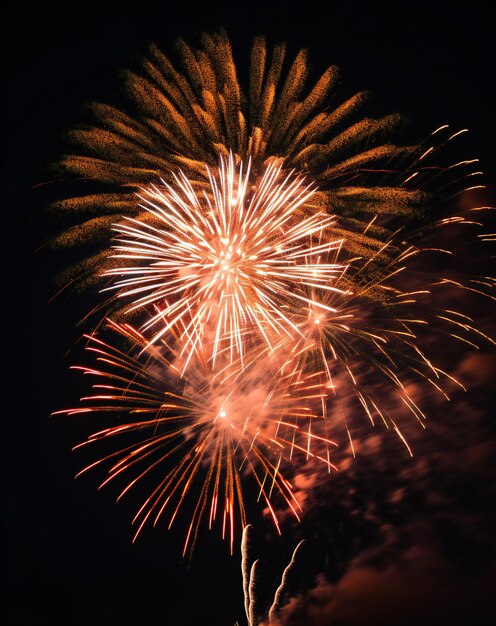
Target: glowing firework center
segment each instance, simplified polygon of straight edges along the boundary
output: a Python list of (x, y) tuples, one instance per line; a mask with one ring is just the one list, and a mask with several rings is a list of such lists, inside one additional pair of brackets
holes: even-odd
[(248, 337), (251, 344), (261, 342), (272, 349), (281, 337), (301, 334), (287, 309), (310, 305), (318, 307), (318, 298), (309, 299), (306, 292), (309, 288), (320, 293), (335, 289), (331, 284), (344, 268), (330, 260), (331, 254), (337, 255), (342, 241), (334, 241), (329, 233), (335, 218), (320, 210), (309, 210), (305, 205), (315, 191), (292, 174), (282, 177), (280, 168), (270, 164), (255, 188), (247, 193), (251, 164), (236, 166), (232, 154), (227, 161), (221, 159), (217, 176), (208, 171), (209, 185), (199, 193), (185, 176), (176, 177), (177, 189), (167, 185), (146, 189), (142, 196), (143, 206), (150, 218), (149, 222), (127, 219), (113, 227), (120, 237), (114, 257), (128, 261), (125, 265), (109, 270), (106, 274), (116, 279), (113, 287), (121, 297), (134, 299), (131, 309), (153, 306), (153, 312), (142, 329), (153, 330), (150, 343), (170, 334), (180, 337), (181, 353), (189, 360), (194, 353), (202, 352), (213, 366), (220, 353), (227, 353), (231, 362), (246, 355)]

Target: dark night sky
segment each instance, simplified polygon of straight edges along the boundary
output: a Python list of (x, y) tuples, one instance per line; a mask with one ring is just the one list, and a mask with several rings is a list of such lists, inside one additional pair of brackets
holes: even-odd
[[(462, 143), (466, 158), (479, 157), (489, 185), (494, 192), (494, 33), (486, 10), (476, 3), (411, 4), (407, 12), (400, 3), (390, 5), (329, 2), (319, 11), (309, 3), (242, 3), (202, 5), (175, 2), (158, 4), (136, 3), (132, 9), (113, 4), (90, 10), (79, 4), (54, 6), (11, 5), (12, 13), (4, 22), (3, 145), (3, 362), (3, 568), (4, 624), (22, 626), (63, 623), (69, 626), (231, 625), (242, 618), (238, 564), (217, 536), (205, 534), (191, 564), (180, 560), (181, 533), (150, 530), (132, 547), (130, 523), (133, 501), (115, 506), (110, 493), (96, 491), (98, 476), (73, 481), (82, 461), (69, 451), (83, 431), (66, 420), (48, 418), (53, 410), (73, 404), (79, 393), (78, 383), (66, 370), (72, 359), (66, 355), (81, 331), (73, 329), (82, 305), (65, 300), (47, 304), (54, 290), (50, 274), (55, 262), (34, 251), (49, 237), (52, 226), (42, 216), (42, 207), (54, 197), (46, 167), (62, 150), (64, 132), (78, 121), (82, 104), (90, 100), (120, 102), (119, 68), (134, 66), (149, 40), (170, 51), (177, 36), (196, 43), (201, 32), (225, 27), (242, 64), (254, 35), (264, 33), (273, 42), (285, 40), (292, 52), (308, 46), (316, 75), (332, 62), (342, 67), (342, 94), (366, 87), (375, 93), (374, 110), (403, 112), (413, 121), (413, 131), (423, 136), (442, 123), (471, 130)], [(415, 466), (403, 484), (415, 484), (420, 471), (425, 491), (435, 487), (447, 498), (441, 508), (450, 509), (452, 518), (433, 513), (421, 488), (411, 490), (400, 511), (384, 505), (372, 518), (365, 502), (353, 505), (346, 481), (367, 487), (368, 470), (378, 473), (369, 497), (385, 500), (398, 489), (390, 475), (397, 470), (367, 457), (336, 484), (334, 500), (311, 529), (327, 528), (319, 548), (310, 546), (301, 560), (309, 575), (296, 578), (287, 624), (388, 625), (449, 623), (479, 626), (491, 622), (490, 583), (496, 543), (489, 531), (490, 507), (494, 499), (494, 430), (489, 394), (494, 365), (489, 350), (479, 360), (467, 358), (460, 367), (472, 373), (476, 391), (461, 400), (446, 454), (438, 453), (442, 438), (434, 427), (431, 439), (425, 438), (426, 467)], [(283, 565), (295, 541), (292, 536), (270, 544), (259, 538), (254, 547), (269, 563), (264, 586)], [(335, 567), (314, 555), (331, 544)], [(458, 461), (458, 439), (471, 440)], [(319, 575), (328, 566), (328, 581)], [(346, 601), (357, 609), (347, 614)], [(379, 563), (387, 552), (387, 565)]]

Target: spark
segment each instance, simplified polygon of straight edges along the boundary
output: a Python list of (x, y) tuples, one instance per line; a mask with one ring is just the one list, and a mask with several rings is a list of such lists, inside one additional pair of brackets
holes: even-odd
[[(248, 626), (256, 626), (258, 622), (256, 610), (256, 574), (261, 562), (260, 559), (255, 559), (250, 568), (249, 561), (249, 540), (252, 529), (252, 525), (247, 525), (243, 530), (241, 546), (241, 566), (243, 590), (245, 612), (248, 624)], [(273, 600), (268, 612), (268, 616), (269, 624), (275, 624), (276, 615), (282, 595), (285, 590), (290, 572), (296, 563), (296, 557), (299, 550), (305, 541), (303, 540), (298, 543), (293, 552), (290, 561), (283, 570), (281, 577), (281, 581), (274, 594)]]
[(286, 586), (289, 573), (295, 563), (297, 552), (304, 542), (304, 539), (297, 544), (294, 550), (290, 561), (283, 571), (280, 584), (275, 593), (274, 597), (273, 602), (269, 610), (269, 623), (272, 623), (276, 615), (276, 612), (279, 605), (282, 594), (284, 591)]

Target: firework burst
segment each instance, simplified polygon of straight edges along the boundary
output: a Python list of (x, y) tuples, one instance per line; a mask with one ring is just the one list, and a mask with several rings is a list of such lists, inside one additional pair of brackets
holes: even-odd
[[(197, 350), (205, 352), (208, 343), (212, 344), (212, 366), (219, 352), (228, 352), (231, 362), (238, 356), (243, 360), (245, 337), (258, 344), (253, 331), (270, 346), (280, 334), (292, 335), (301, 333), (298, 327), (284, 312), (284, 307), (311, 303), (301, 293), (301, 287), (311, 287), (315, 292), (334, 291), (333, 280), (344, 268), (330, 261), (332, 253), (336, 254), (342, 242), (332, 240), (333, 217), (321, 211), (310, 211), (307, 204), (314, 191), (297, 178), (287, 177), (279, 183), (280, 168), (270, 165), (255, 188), (249, 189), (250, 161), (244, 173), (242, 164), (236, 169), (232, 154), (226, 163), (221, 157), (218, 179), (210, 173), (210, 194), (204, 193), (199, 197), (185, 176), (176, 179), (176, 188), (166, 185), (163, 190), (156, 187), (144, 191), (142, 199), (153, 221), (149, 224), (130, 219), (114, 227), (120, 238), (115, 248), (115, 257), (128, 264), (108, 271), (107, 275), (118, 278), (113, 287), (132, 302), (131, 311), (154, 304), (156, 311), (146, 322), (145, 328), (159, 327), (153, 338), (153, 342), (179, 327), (183, 353), (191, 355)], [(317, 299), (314, 306), (329, 309)]]
[[(270, 60), (264, 40), (255, 40), (247, 93), (239, 83), (229, 41), (224, 34), (204, 37), (199, 50), (178, 44), (185, 68), (182, 74), (154, 47), (139, 74), (127, 73), (128, 94), (141, 111), (137, 118), (107, 105), (95, 105), (92, 126), (73, 132), (74, 152), (62, 161), (65, 172), (102, 184), (105, 192), (65, 199), (55, 205), (56, 210), (74, 210), (81, 221), (52, 242), (55, 247), (70, 248), (81, 241), (98, 243), (93, 255), (65, 273), (63, 281), (83, 280), (87, 285), (105, 276), (111, 296), (105, 303), (112, 337), (107, 341), (90, 334), (88, 348), (98, 358), (98, 366), (78, 368), (102, 382), (80, 407), (64, 413), (95, 413), (118, 422), (90, 436), (85, 445), (123, 439), (117, 451), (106, 453), (94, 465), (109, 464), (108, 482), (128, 477), (121, 495), (144, 483), (150, 491), (135, 518), (139, 533), (146, 521), (157, 523), (168, 512), (171, 525), (193, 490), (200, 495), (192, 508), (185, 549), (194, 543), (200, 521), (208, 517), (210, 527), (220, 516), (223, 535), (233, 540), (235, 518), (246, 524), (243, 482), (250, 476), (278, 529), (277, 505), (284, 504), (298, 517), (300, 509), (290, 479), (299, 463), (315, 459), (330, 471), (332, 441), (342, 417), (353, 454), (353, 441), (343, 405), (353, 414), (357, 405), (374, 426), (377, 421), (392, 429), (413, 454), (395, 416), (406, 411), (424, 427), (425, 414), (408, 387), (413, 379), (433, 386), (448, 398), (445, 387), (457, 382), (431, 358), (440, 341), (477, 347), (483, 335), (467, 312), (450, 303), (452, 292), (490, 295), (494, 283), (490, 277), (460, 278), (456, 260), (437, 230), (482, 226), (467, 212), (455, 212), (438, 198), (450, 199), (471, 188), (473, 159), (440, 168), (431, 164), (439, 150), (460, 135), (443, 126), (436, 130), (428, 146), (398, 147), (385, 140), (400, 117), (352, 120), (366, 98), (361, 92), (333, 109), (328, 103), (338, 74), (330, 67), (310, 90), (306, 88), (306, 53), (302, 50), (284, 74), (284, 46), (276, 46)], [(108, 244), (111, 233), (116, 237), (112, 251)]]
[[(71, 415), (94, 413), (104, 419), (117, 418), (117, 425), (98, 430), (77, 447), (118, 439), (117, 451), (105, 455), (84, 469), (82, 473), (100, 464), (107, 465), (108, 475), (102, 486), (118, 478), (127, 481), (117, 500), (139, 483), (147, 483), (150, 493), (132, 520), (137, 526), (135, 539), (147, 521), (157, 524), (162, 516), (169, 512), (169, 528), (188, 496), (199, 485), (200, 496), (192, 513), (184, 549), (193, 544), (202, 518), (207, 517), (210, 528), (220, 514), (223, 535), (233, 543), (235, 519), (239, 518), (242, 525), (246, 524), (242, 479), (251, 477), (279, 532), (280, 526), (277, 513), (271, 501), (276, 496), (298, 519), (301, 509), (285, 471), (286, 463), (312, 458), (322, 463), (330, 470), (335, 468), (330, 459), (330, 449), (336, 444), (321, 434), (323, 422), (319, 409), (327, 393), (315, 383), (315, 373), (298, 370), (294, 361), (288, 361), (283, 369), (278, 362), (277, 379), (256, 358), (242, 369), (237, 365), (223, 370), (216, 375), (198, 361), (189, 367), (187, 376), (179, 372), (167, 345), (160, 341), (150, 348), (142, 334), (131, 326), (108, 322), (113, 338), (112, 343), (87, 335), (87, 350), (96, 356), (96, 366), (73, 367), (96, 380), (92, 394), (81, 399), (82, 407), (58, 412)], [(123, 351), (114, 344), (127, 343), (128, 351)]]
[[(427, 194), (402, 182), (417, 167), (421, 149), (415, 146), (398, 146), (391, 143), (390, 135), (402, 122), (397, 113), (376, 119), (360, 116), (369, 94), (360, 92), (336, 104), (336, 85), (339, 72), (335, 66), (330, 66), (312, 86), (308, 84), (308, 52), (302, 49), (293, 60), (287, 58), (285, 44), (277, 44), (272, 51), (261, 36), (255, 39), (251, 53), (249, 81), (245, 87), (240, 81), (231, 46), (226, 33), (202, 35), (201, 46), (196, 49), (180, 40), (177, 45), (177, 63), (152, 45), (138, 70), (125, 72), (125, 91), (129, 100), (123, 111), (107, 104), (92, 103), (90, 119), (82, 127), (72, 131), (70, 153), (58, 164), (62, 174), (73, 179), (74, 196), (54, 203), (52, 210), (77, 222), (50, 242), (53, 249), (69, 250), (83, 243), (92, 244), (92, 255), (64, 271), (59, 278), (61, 286), (76, 283), (90, 288), (104, 271), (115, 267), (115, 260), (109, 258), (108, 249), (112, 225), (124, 215), (142, 221), (150, 216), (136, 201), (135, 193), (162, 179), (175, 187), (174, 173), (181, 170), (196, 188), (210, 188), (208, 167), (216, 169), (220, 155), (227, 159), (232, 152), (237, 162), (251, 163), (253, 177), (259, 180), (270, 163), (279, 164), (286, 174), (293, 170), (308, 176), (318, 188), (311, 200), (322, 211), (340, 217), (338, 238), (347, 240), (348, 247), (369, 258), (383, 245), (384, 231), (371, 225), (365, 237), (363, 231), (374, 214), (406, 216), (417, 213)], [(83, 180), (98, 183), (98, 190), (89, 194)]]

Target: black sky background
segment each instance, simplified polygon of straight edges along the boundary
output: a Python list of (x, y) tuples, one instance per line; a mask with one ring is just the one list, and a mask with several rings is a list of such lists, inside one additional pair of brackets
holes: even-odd
[[(265, 33), (271, 42), (286, 41), (291, 52), (308, 46), (316, 77), (332, 62), (342, 67), (341, 94), (366, 87), (376, 95), (372, 108), (384, 113), (399, 111), (412, 119), (412, 131), (422, 137), (443, 123), (471, 130), (463, 140), (464, 158), (480, 157), (486, 181), (494, 191), (494, 32), (486, 9), (476, 3), (428, 5), (326, 3), (324, 10), (309, 3), (190, 4), (181, 3), (87, 6), (82, 5), (38, 6), (11, 4), (3, 26), (3, 114), (2, 313), (2, 362), (3, 566), (4, 624), (23, 626), (62, 623), (72, 626), (229, 625), (242, 618), (238, 558), (231, 558), (217, 535), (205, 534), (191, 563), (180, 560), (181, 532), (146, 531), (139, 542), (131, 546), (130, 520), (134, 502), (115, 505), (110, 493), (96, 491), (98, 476), (72, 480), (82, 461), (69, 451), (83, 432), (80, 425), (48, 417), (51, 411), (74, 404), (80, 394), (80, 382), (66, 371), (73, 358), (66, 352), (75, 345), (80, 331), (74, 324), (86, 307), (67, 299), (48, 304), (54, 288), (51, 274), (58, 261), (36, 251), (60, 226), (42, 215), (43, 207), (59, 193), (47, 166), (63, 151), (65, 132), (79, 121), (83, 103), (93, 100), (118, 103), (122, 97), (118, 69), (135, 65), (151, 40), (168, 52), (178, 35), (195, 44), (201, 32), (226, 27), (243, 73), (252, 36)], [(478, 626), (490, 621), (490, 598), (485, 586), (475, 597), (485, 606), (467, 607), (465, 616), (450, 614), (449, 599), (430, 597), (423, 624), (441, 623), (428, 615), (444, 615), (449, 622)], [(365, 531), (358, 521), (348, 532), (333, 520), (331, 527), (343, 539), (342, 560), (345, 564), (352, 535)], [(275, 541), (272, 552), (277, 568), (282, 567), (294, 540)], [(492, 418), (490, 398), (486, 391), (477, 409)], [(255, 547), (267, 557), (268, 546), (261, 539)], [(463, 549), (460, 537), (451, 546), (455, 554)], [(372, 624), (365, 611), (357, 624)], [(463, 511), (470, 513), (474, 502), (467, 498)], [(469, 483), (463, 487), (467, 492), (480, 488)]]

